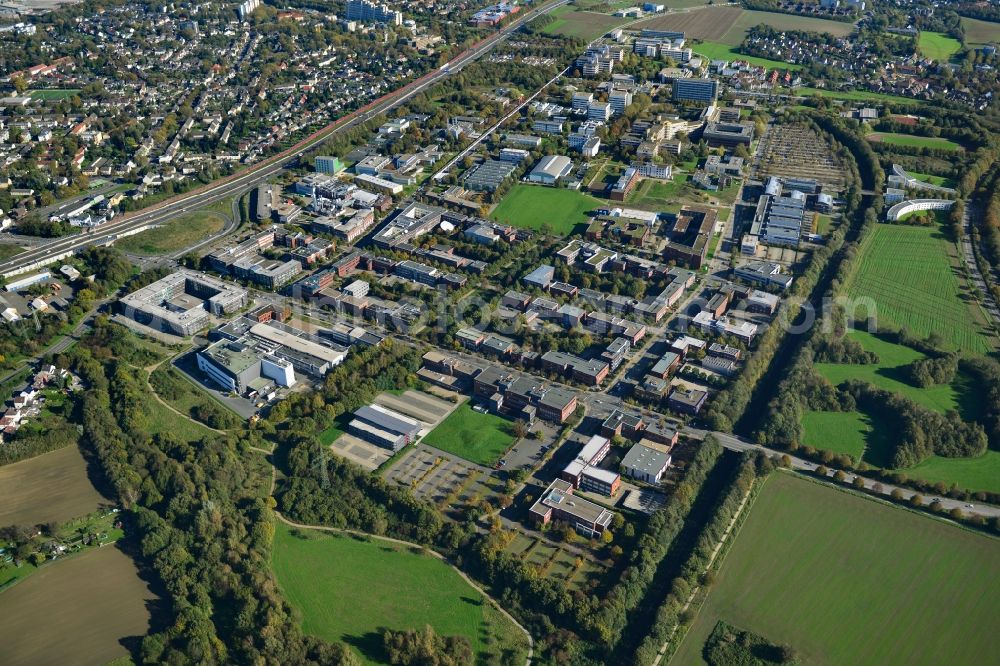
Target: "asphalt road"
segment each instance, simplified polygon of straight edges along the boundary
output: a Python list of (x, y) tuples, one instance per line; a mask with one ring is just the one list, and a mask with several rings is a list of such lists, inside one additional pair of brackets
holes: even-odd
[(487, 53), (505, 40), (525, 23), (565, 4), (570, 0), (557, 0), (547, 5), (529, 12), (450, 61), (448, 65), (410, 83), (370, 106), (347, 115), (282, 154), (253, 166), (244, 172), (228, 177), (208, 186), (178, 196), (145, 210), (122, 216), (88, 233), (57, 239), (33, 248), (10, 259), (0, 263), (0, 275), (7, 277), (39, 268), (84, 247), (112, 242), (123, 233), (140, 229), (151, 224), (163, 223), (190, 210), (195, 210), (219, 200), (237, 194), (265, 181), (281, 171), (303, 153), (324, 142), (335, 134), (367, 121), (403, 103), (418, 93)]
[(1000, 310), (979, 268), (972, 243), (973, 216), (981, 214), (979, 209), (973, 202), (968, 202), (964, 210), (963, 223), (964, 232), (961, 244), (964, 262), (969, 272), (969, 277), (981, 294), (981, 303), (991, 319), (994, 326), (1000, 325)]

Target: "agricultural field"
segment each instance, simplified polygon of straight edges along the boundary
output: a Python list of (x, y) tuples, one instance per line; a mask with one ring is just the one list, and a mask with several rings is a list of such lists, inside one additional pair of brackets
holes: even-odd
[(128, 236), (116, 242), (116, 247), (124, 252), (148, 256), (167, 254), (181, 251), (219, 232), (225, 227), (228, 217), (216, 211), (201, 210), (132, 236)]
[[(937, 228), (878, 224), (862, 241), (856, 267), (845, 283), (841, 293), (853, 299), (872, 299), (877, 309), (877, 320), (880, 327), (905, 327), (914, 335), (922, 338), (933, 332), (941, 336), (950, 347), (973, 353), (985, 353), (996, 348), (996, 341), (984, 328), (983, 316), (974, 302), (966, 300), (966, 287), (960, 276), (954, 244), (947, 240)], [(866, 316), (861, 307), (854, 315), (861, 317)]]
[(284, 595), (300, 615), (305, 633), (333, 641), (343, 641), (354, 648), (367, 664), (386, 663), (382, 645), (382, 630), (420, 629), (429, 624), (440, 635), (461, 635), (466, 637), (481, 660), (485, 662), (500, 651), (513, 653), (508, 663), (524, 663), (527, 649), (526, 636), (446, 563), (416, 550), (392, 543), (308, 530), (294, 531), (280, 522), (276, 527), (272, 566)]
[(555, 20), (545, 26), (544, 33), (580, 38), (589, 42), (601, 36), (613, 28), (628, 21), (628, 19), (590, 11), (582, 11), (570, 6), (565, 6), (555, 10), (550, 14)]
[(956, 484), (961, 488), (978, 491), (1000, 492), (1000, 452), (988, 450), (984, 455), (976, 458), (949, 458), (933, 456), (915, 466), (900, 471), (911, 477), (934, 482), (942, 482), (949, 486)]
[(773, 12), (747, 10), (742, 12), (723, 36), (716, 41), (735, 46), (742, 43), (750, 29), (758, 25), (763, 24), (779, 31), (792, 31), (796, 30), (827, 33), (837, 37), (846, 37), (854, 31), (854, 24), (847, 22), (835, 21), (816, 17), (802, 16)]
[(875, 352), (880, 358), (877, 364), (850, 364), (816, 363), (814, 368), (835, 386), (849, 379), (859, 379), (889, 391), (902, 394), (908, 398), (926, 407), (943, 413), (952, 410), (957, 410), (966, 418), (972, 418), (978, 411), (976, 388), (971, 385), (971, 379), (960, 372), (952, 383), (921, 388), (907, 382), (903, 367), (926, 356), (922, 353), (911, 348), (884, 340), (868, 332), (851, 329), (848, 335), (862, 344), (867, 351)]
[(868, 443), (868, 438), (872, 436), (872, 424), (867, 416), (857, 412), (842, 412), (810, 411), (802, 415), (802, 424), (804, 432), (803, 444), (819, 449), (823, 449), (852, 456), (856, 460), (860, 460)]
[(762, 636), (770, 642), (794, 646), (800, 664), (981, 664), (993, 661), (1000, 621), (1000, 541), (932, 518), (900, 509), (788, 473), (777, 472), (766, 481), (718, 571), (713, 586), (670, 663), (680, 665), (703, 664), (702, 648), (719, 619)]
[(77, 446), (67, 446), (42, 455), (0, 467), (0, 525), (31, 525), (53, 521), (61, 523), (75, 517), (91, 513), (108, 502), (93, 486), (88, 476), (86, 461)]
[(27, 94), (33, 99), (46, 101), (53, 100), (61, 100), (69, 98), (80, 93), (81, 89), (40, 89), (31, 91)]
[(873, 132), (866, 137), (870, 141), (905, 147), (960, 151), (965, 150), (961, 144), (943, 137), (929, 137), (897, 133)]
[(752, 64), (772, 69), (778, 69), (794, 71), (801, 69), (801, 66), (754, 56), (749, 56), (739, 53), (736, 46), (716, 42), (706, 41), (706, 42), (692, 46), (692, 50), (696, 53), (712, 60), (744, 60)]
[(497, 221), (518, 227), (539, 230), (544, 225), (548, 225), (554, 233), (565, 235), (572, 233), (577, 225), (587, 222), (587, 212), (606, 205), (601, 200), (584, 193), (572, 190), (523, 184), (516, 184), (494, 209), (490, 217)]
[(982, 46), (988, 44), (1000, 43), (1000, 23), (979, 20), (965, 17), (961, 17), (960, 20), (965, 33), (966, 43), (970, 47)]
[[(733, 6), (713, 6), (681, 13), (670, 14), (654, 17), (637, 23), (634, 27), (638, 29), (674, 30), (684, 32), (688, 38), (710, 41), (725, 41), (723, 38), (744, 12), (741, 8)], [(742, 38), (733, 44), (734, 46), (742, 42)]]
[(3, 662), (10, 666), (22, 664), (102, 664), (130, 656), (121, 641), (136, 647), (149, 626), (149, 604), (156, 598), (140, 578), (133, 562), (115, 546), (105, 546), (42, 568), (33, 575), (0, 593), (0, 610), (6, 619), (0, 626), (0, 643), (3, 647)]
[(421, 441), (427, 445), (458, 456), (475, 463), (491, 467), (513, 443), (512, 423), (495, 414), (475, 412), (467, 402), (461, 405)]
[(962, 44), (957, 40), (943, 33), (924, 31), (920, 31), (917, 44), (918, 51), (924, 56), (933, 60), (943, 62), (948, 61), (962, 50)]

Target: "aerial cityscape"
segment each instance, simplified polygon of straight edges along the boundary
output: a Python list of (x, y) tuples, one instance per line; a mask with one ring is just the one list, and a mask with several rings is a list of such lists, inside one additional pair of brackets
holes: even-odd
[(1000, 0), (666, 0), (638, 3), (591, 0), (385, 0), (276, 0), (153, 2), (142, 0), (0, 0), (0, 468), (0, 662), (6, 665), (289, 664), (428, 666), (974, 665), (1000, 662)]

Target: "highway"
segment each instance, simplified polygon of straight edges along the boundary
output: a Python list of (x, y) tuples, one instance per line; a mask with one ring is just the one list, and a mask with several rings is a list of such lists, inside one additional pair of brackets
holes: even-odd
[(59, 238), (32, 248), (0, 264), (0, 275), (6, 278), (40, 268), (67, 256), (84, 247), (112, 242), (123, 234), (134, 233), (150, 225), (161, 224), (188, 211), (196, 210), (221, 199), (240, 194), (272, 177), (305, 152), (321, 144), (335, 134), (367, 121), (400, 105), (425, 89), (489, 52), (527, 22), (566, 4), (570, 0), (555, 1), (526, 13), (454, 58), (448, 64), (357, 110), (340, 118), (283, 152), (237, 173), (195, 190), (172, 198), (144, 210), (126, 214), (87, 233)]

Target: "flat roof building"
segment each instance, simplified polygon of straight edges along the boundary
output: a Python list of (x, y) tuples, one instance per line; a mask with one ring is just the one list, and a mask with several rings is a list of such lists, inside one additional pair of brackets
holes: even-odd
[(589, 537), (595, 537), (609, 529), (614, 513), (590, 501), (573, 496), (573, 485), (562, 479), (555, 479), (529, 510), (530, 519), (537, 525), (547, 524), (552, 520), (561, 520), (570, 524), (580, 533)]
[(649, 483), (658, 483), (670, 465), (672, 460), (670, 454), (648, 447), (642, 444), (634, 444), (621, 461), (621, 468), (623, 473), (635, 479)]
[(248, 304), (248, 292), (241, 287), (194, 271), (180, 270), (129, 294), (119, 301), (119, 307), (123, 315), (140, 323), (160, 331), (182, 336), (191, 335), (209, 324), (211, 313), (217, 316), (234, 312)]

